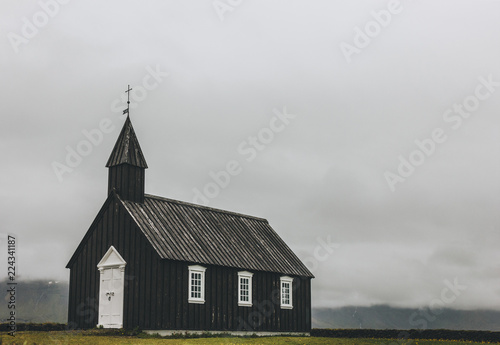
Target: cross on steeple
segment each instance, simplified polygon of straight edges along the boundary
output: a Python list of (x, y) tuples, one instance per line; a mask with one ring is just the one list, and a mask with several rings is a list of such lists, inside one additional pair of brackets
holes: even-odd
[(133, 89), (129, 87), (131, 86), (129, 85), (128, 84), (128, 89), (124, 92), (128, 94), (127, 97), (127, 109), (123, 110), (123, 115), (127, 114), (128, 116), (129, 112), (130, 98), (130, 91)]

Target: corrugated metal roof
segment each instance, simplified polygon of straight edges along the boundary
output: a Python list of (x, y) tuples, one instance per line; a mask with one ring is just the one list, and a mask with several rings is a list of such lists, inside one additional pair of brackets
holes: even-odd
[(142, 168), (148, 168), (148, 167), (136, 136), (131, 122), (128, 115), (126, 120), (106, 165), (106, 167), (114, 166), (125, 163)]
[(261, 271), (266, 271), (299, 276), (313, 277), (313, 275), (272, 228), (265, 219), (240, 214), (145, 194), (144, 204), (121, 200), (121, 202), (155, 249), (161, 258)]

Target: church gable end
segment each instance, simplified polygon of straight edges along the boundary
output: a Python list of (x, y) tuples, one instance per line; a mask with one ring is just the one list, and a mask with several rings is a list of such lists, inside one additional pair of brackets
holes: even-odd
[(151, 298), (139, 292), (147, 290), (150, 286), (148, 282), (154, 275), (153, 270), (159, 266), (159, 257), (142, 232), (120, 202), (115, 192), (110, 194), (70, 260), (66, 267), (71, 269), (68, 316), (68, 325), (83, 329), (96, 327), (98, 321), (100, 278), (102, 268), (120, 266), (124, 267), (124, 327), (141, 322), (137, 313), (128, 313), (129, 307), (135, 305), (139, 311), (148, 305), (146, 298)]

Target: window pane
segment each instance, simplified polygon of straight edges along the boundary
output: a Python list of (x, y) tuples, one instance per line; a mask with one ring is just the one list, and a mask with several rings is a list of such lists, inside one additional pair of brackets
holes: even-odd
[(246, 277), (240, 277), (239, 284), (239, 290), (240, 288), (239, 294), (240, 302), (250, 302), (250, 278)]
[(191, 297), (194, 298), (201, 298), (201, 283), (202, 273), (192, 272), (191, 275)]
[(282, 282), (281, 288), (282, 287), (281, 291), (282, 303), (284, 305), (289, 305), (290, 303), (290, 283), (288, 282)]

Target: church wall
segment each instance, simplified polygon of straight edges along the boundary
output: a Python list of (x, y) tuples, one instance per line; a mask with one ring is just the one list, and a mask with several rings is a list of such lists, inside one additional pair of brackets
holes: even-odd
[(294, 277), (293, 292), (293, 309), (281, 309), (279, 297), (280, 278), (282, 274), (266, 272), (253, 272), (253, 307), (238, 306), (238, 272), (243, 270), (232, 268), (200, 264), (207, 268), (205, 275), (205, 304), (188, 303), (188, 266), (195, 263), (180, 262), (165, 260), (162, 265), (163, 269), (157, 270), (158, 276), (156, 291), (164, 291), (157, 297), (155, 302), (158, 318), (154, 323), (142, 325), (144, 329), (193, 330), (228, 331), (286, 331), (309, 332), (311, 327), (311, 293), (310, 278)]

